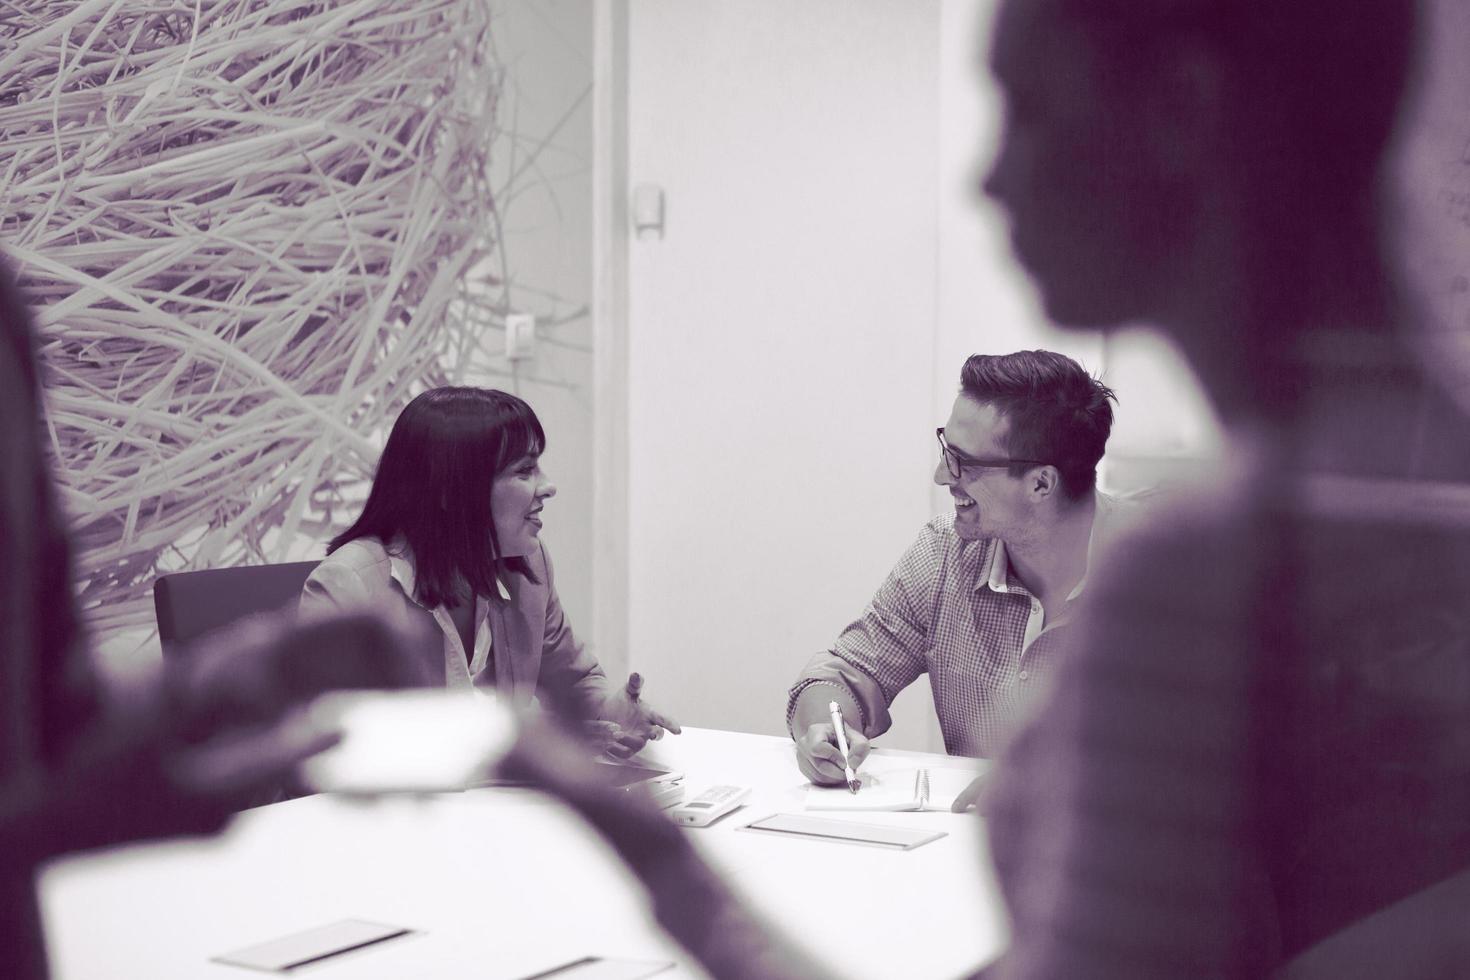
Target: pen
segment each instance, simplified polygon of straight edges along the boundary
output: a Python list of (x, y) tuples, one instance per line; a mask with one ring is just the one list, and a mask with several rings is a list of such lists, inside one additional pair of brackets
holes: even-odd
[(836, 735), (838, 746), (844, 760), (845, 774), (848, 787), (851, 793), (856, 794), (861, 786), (861, 781), (857, 779), (856, 775), (850, 764), (849, 749), (845, 735), (845, 729), (840, 706), (836, 701), (830, 701), (829, 706), (829, 711)]

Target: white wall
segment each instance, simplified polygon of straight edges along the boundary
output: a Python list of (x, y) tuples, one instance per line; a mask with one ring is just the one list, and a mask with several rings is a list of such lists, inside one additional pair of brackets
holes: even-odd
[[(794, 4), (756, 0), (693, 4), (676, 0), (643, 0), (630, 6), (629, 185), (656, 184), (667, 193), (667, 235), (632, 243), (629, 324), (629, 637), (632, 662), (649, 677), (649, 696), (692, 724), (765, 732), (783, 732), (785, 693), (804, 661), (853, 618), (927, 518), (933, 462), (931, 394), (935, 334), (937, 68), (938, 7), (930, 3), (818, 0)], [(931, 708), (903, 712), (920, 727)]]

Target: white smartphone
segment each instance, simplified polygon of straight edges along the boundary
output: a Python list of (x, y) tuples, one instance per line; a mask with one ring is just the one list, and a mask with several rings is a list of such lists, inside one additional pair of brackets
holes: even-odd
[(398, 691), (334, 692), (319, 697), (308, 709), (310, 724), (322, 730), (343, 732), (341, 743), (301, 763), (303, 782), (316, 791), (367, 794), (394, 792), (457, 791), (484, 779), (510, 749), (517, 734), (513, 713), (492, 697), (481, 693), (438, 689), (415, 689)]
[(695, 797), (674, 807), (670, 813), (676, 823), (688, 826), (703, 827), (710, 825), (742, 804), (751, 795), (751, 788), (731, 785), (716, 785), (705, 790)]

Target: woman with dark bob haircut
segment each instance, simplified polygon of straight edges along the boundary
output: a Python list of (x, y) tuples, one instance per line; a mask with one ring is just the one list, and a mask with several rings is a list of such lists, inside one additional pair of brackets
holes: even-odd
[(589, 722), (610, 753), (627, 757), (667, 729), (678, 734), (678, 725), (639, 701), (640, 677), (634, 673), (625, 688), (613, 684), (571, 632), (558, 599), (546, 550), (539, 540), (544, 502), (556, 492), (538, 465), (546, 434), (530, 406), (519, 397), (497, 390), (449, 386), (424, 391), (407, 405), (392, 428), (361, 516), (328, 544), (328, 557), (306, 581), (302, 610), (372, 608), (423, 642), (419, 650), (425, 668), (451, 688), (490, 687), (511, 703), (528, 704), (534, 695), (564, 703)]

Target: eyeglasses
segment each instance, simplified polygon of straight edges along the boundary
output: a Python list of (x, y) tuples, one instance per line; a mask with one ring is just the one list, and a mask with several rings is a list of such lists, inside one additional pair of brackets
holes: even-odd
[(1016, 464), (1051, 465), (1039, 460), (1014, 458), (998, 460), (984, 460), (971, 457), (952, 447), (945, 440), (944, 427), (938, 427), (935, 431), (942, 455), (951, 476), (957, 479), (961, 477), (965, 468), (1003, 468)]

